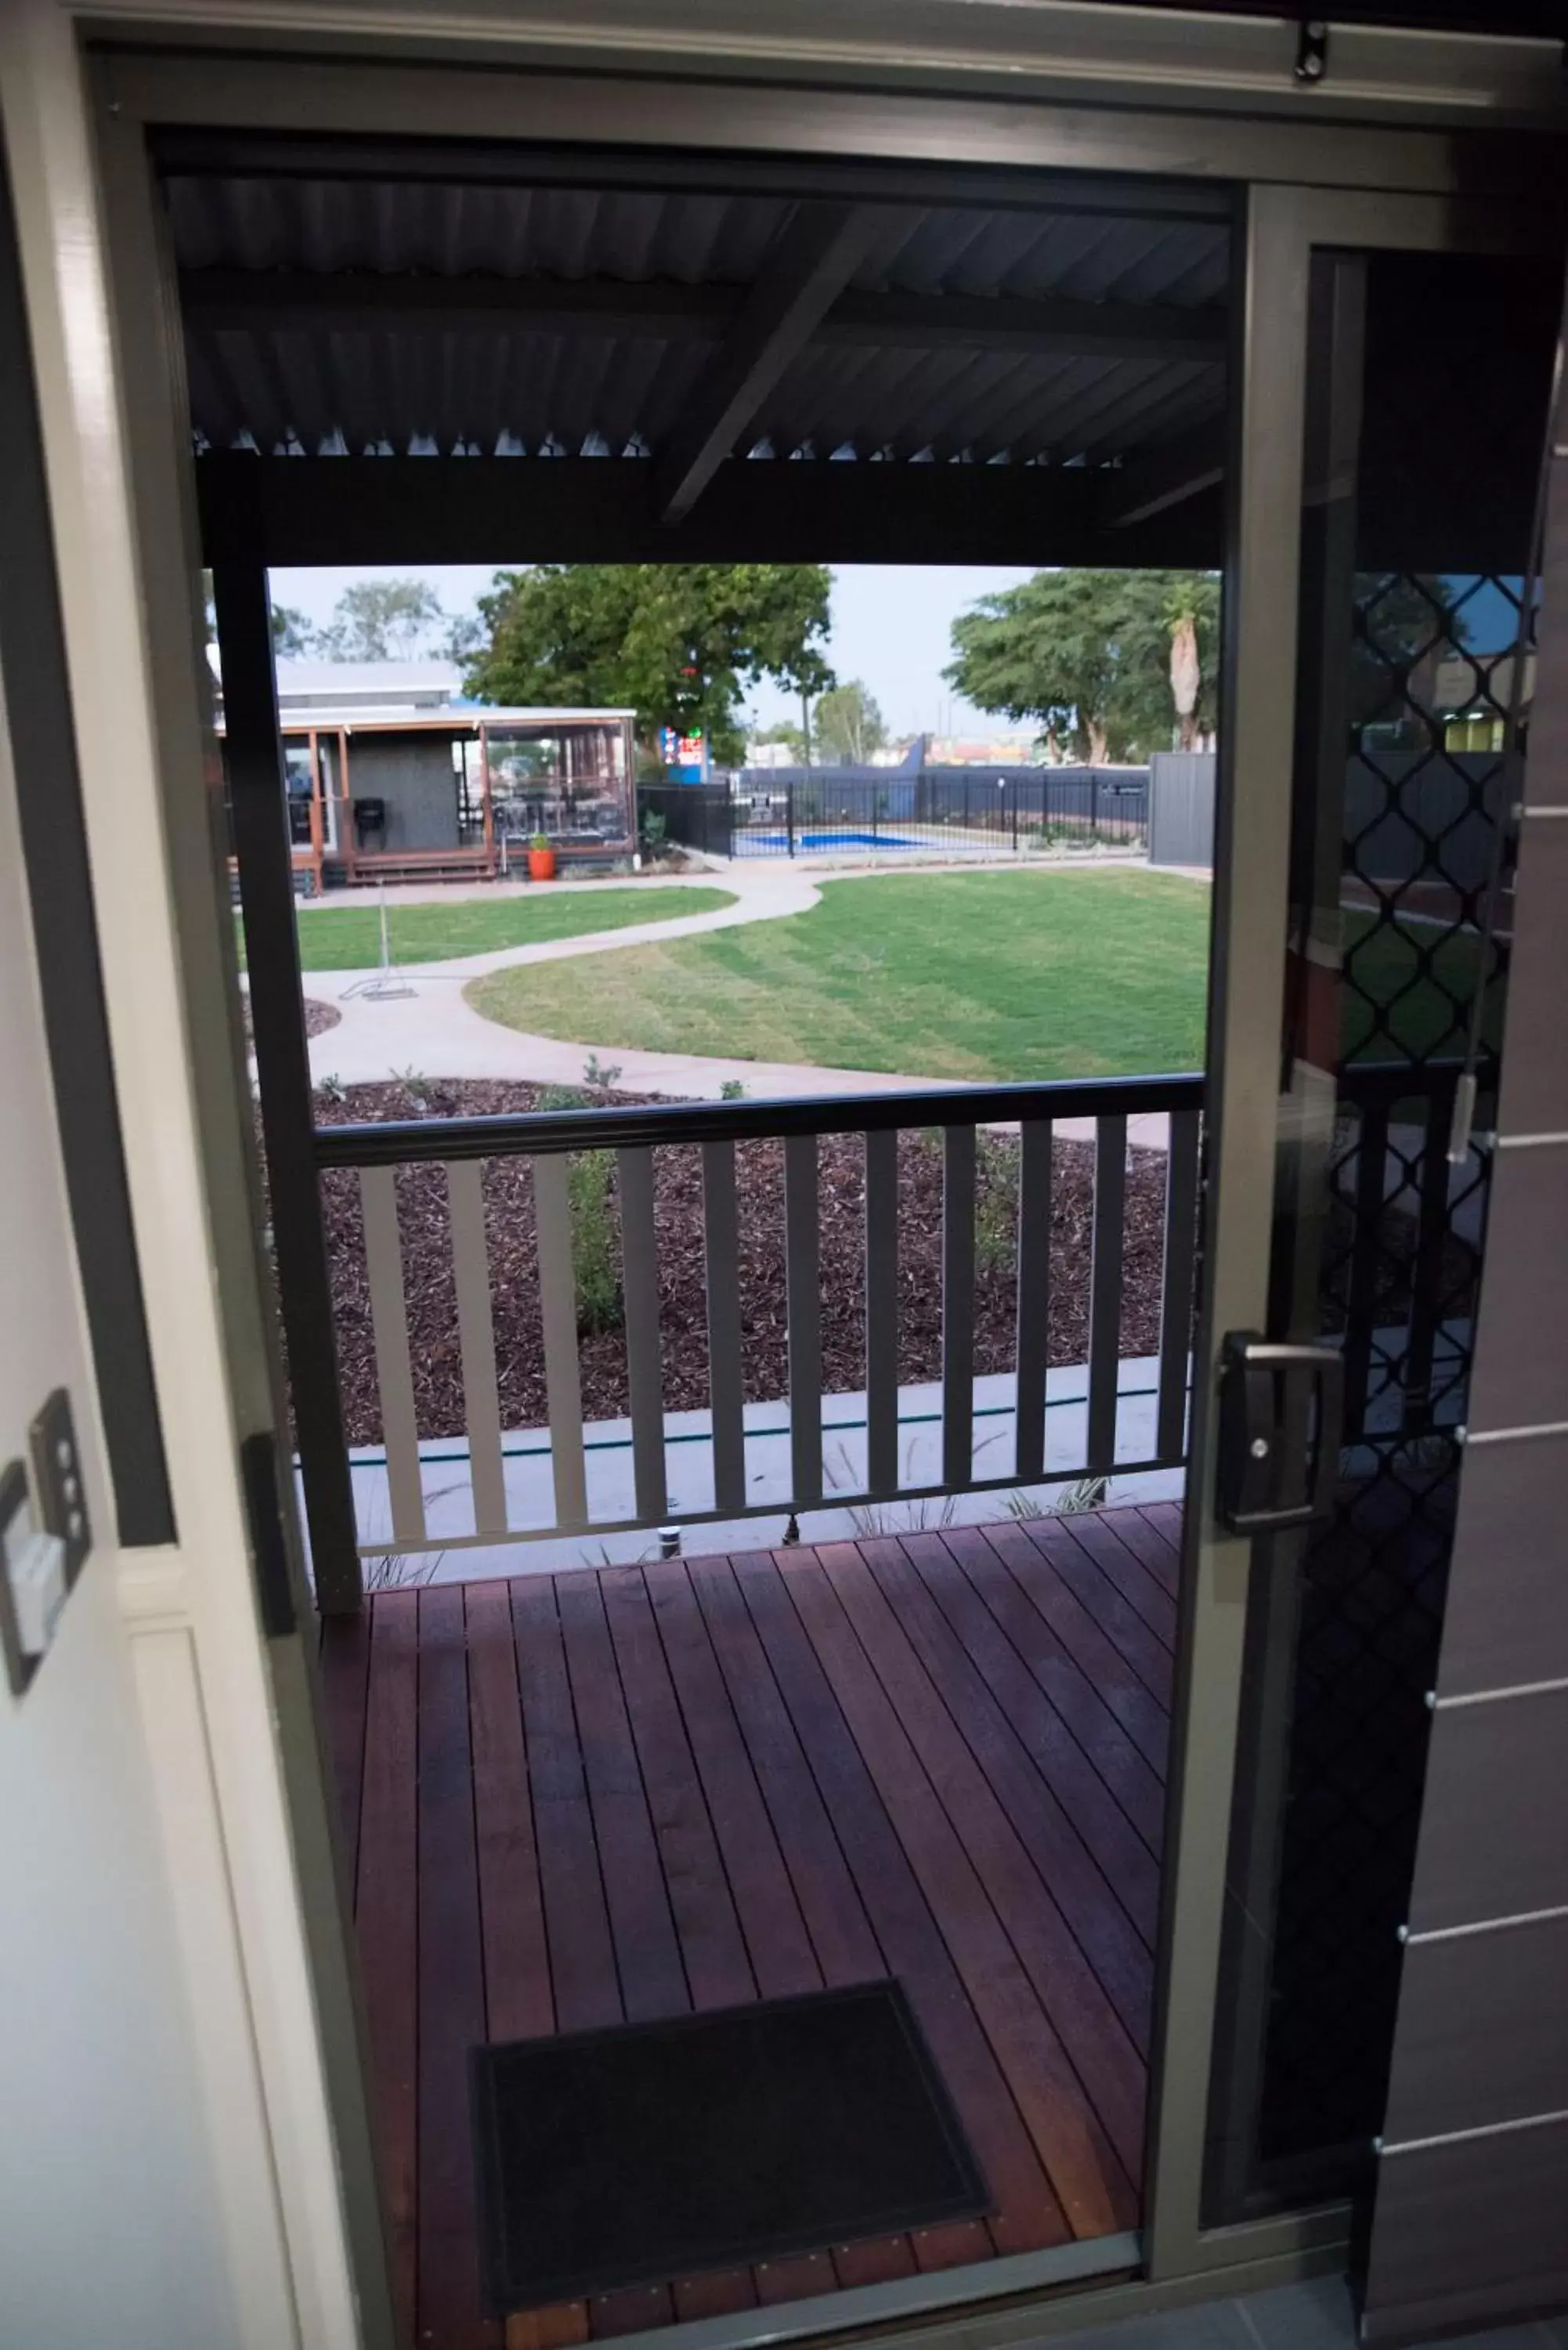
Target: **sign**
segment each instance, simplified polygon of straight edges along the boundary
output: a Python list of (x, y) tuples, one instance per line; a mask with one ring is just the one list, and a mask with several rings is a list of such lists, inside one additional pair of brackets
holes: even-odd
[(660, 729), (659, 740), (660, 759), (673, 782), (703, 783), (709, 778), (708, 747), (705, 733), (678, 734), (672, 728)]

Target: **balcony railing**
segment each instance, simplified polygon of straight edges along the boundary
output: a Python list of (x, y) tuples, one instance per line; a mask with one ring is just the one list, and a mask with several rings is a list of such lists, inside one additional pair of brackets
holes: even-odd
[[(358, 1181), (388, 1527), (360, 1535), (360, 1555), (414, 1554), (864, 1506), (1174, 1467), (1184, 1460), (1194, 1293), (1202, 1079), (1189, 1076), (800, 1101), (667, 1105), (320, 1128), (315, 1137), (318, 1169), (353, 1170)], [(419, 1429), (399, 1197), (400, 1170), (441, 1166), (465, 1423), (459, 1450), (472, 1491), (472, 1532), (432, 1531)], [(550, 1507), (540, 1523), (517, 1523), (504, 1440), (483, 1182), (485, 1165), (522, 1159), (529, 1168), (547, 1411)], [(573, 1153), (613, 1152), (618, 1217), (631, 1503), (601, 1515), (591, 1507), (568, 1172)], [(711, 1492), (684, 1504), (672, 1498), (668, 1466), (667, 1420), (655, 1210), (658, 1154), (694, 1147), (700, 1151)], [(758, 1500), (747, 1453), (760, 1440), (743, 1404), (742, 1281), (736, 1146), (761, 1139), (782, 1144), (788, 1378), (769, 1434), (787, 1447), (787, 1473)], [(819, 1140), (858, 1136), (863, 1152), (864, 1394), (850, 1482), (838, 1482), (825, 1458)], [(940, 1447), (899, 1447), (899, 1136), (936, 1129), (941, 1163)], [(1007, 1455), (994, 1471), (995, 1441), (976, 1449), (976, 1225), (978, 1133), (990, 1127), (1016, 1132), (1014, 1230), (1006, 1237), (1016, 1273)], [(1126, 1414), (1121, 1344), (1128, 1127), (1132, 1118), (1165, 1120), (1158, 1342), (1138, 1414)], [(1052, 1232), (1053, 1141), (1071, 1121), (1081, 1147), (1092, 1136), (1092, 1256), (1087, 1276), (1085, 1360), (1067, 1399), (1047, 1360), (1051, 1293), (1063, 1270)], [(1126, 1436), (1131, 1424), (1146, 1432), (1130, 1458)]]

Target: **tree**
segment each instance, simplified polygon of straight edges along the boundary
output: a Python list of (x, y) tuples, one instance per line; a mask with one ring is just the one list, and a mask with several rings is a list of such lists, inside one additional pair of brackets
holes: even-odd
[(1198, 673), (1179, 730), (1189, 739), (1213, 730), (1216, 721), (1220, 583), (1215, 575), (1099, 570), (1041, 571), (1022, 586), (988, 597), (953, 623), (954, 659), (943, 676), (978, 706), (1018, 722), (1032, 719), (1092, 764), (1169, 748), (1179, 727), (1173, 688), (1173, 652), (1185, 669), (1195, 656)]
[(815, 734), (819, 755), (825, 763), (863, 764), (887, 740), (887, 730), (878, 705), (863, 681), (856, 679), (826, 691), (817, 702), (813, 715)]
[(748, 747), (783, 745), (790, 750), (794, 764), (805, 764), (806, 743), (805, 733), (800, 726), (787, 722), (780, 722), (765, 729), (753, 733), (748, 738)]
[(275, 658), (296, 659), (307, 657), (315, 648), (316, 634), (307, 618), (297, 609), (275, 603), (270, 609)]
[(794, 693), (821, 694), (835, 682), (824, 651), (829, 623), (830, 573), (825, 565), (671, 565), (542, 567), (498, 575), (493, 592), (479, 600), (489, 642), (468, 672), (468, 691), (483, 701), (631, 707), (644, 753), (652, 754), (660, 727), (707, 734), (711, 757), (720, 764), (740, 764), (744, 738), (739, 722), (744, 690), (770, 678)]
[(317, 635), (317, 649), (327, 659), (343, 661), (368, 661), (411, 658), (440, 646), (442, 627), (449, 624), (435, 590), (427, 581), (416, 578), (358, 581), (345, 589), (336, 604), (332, 621)]
[(447, 659), (460, 664), (468, 664), (483, 651), (487, 640), (485, 626), (478, 612), (471, 611), (453, 616), (450, 620), (442, 650)]

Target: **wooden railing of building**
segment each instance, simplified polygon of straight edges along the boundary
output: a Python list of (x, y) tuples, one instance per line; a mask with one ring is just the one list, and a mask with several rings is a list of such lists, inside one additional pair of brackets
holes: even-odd
[[(390, 1534), (361, 1544), (364, 1555), (421, 1553), (874, 1504), (1177, 1466), (1185, 1455), (1198, 1226), (1202, 1078), (1177, 1076), (802, 1101), (677, 1105), (317, 1128), (317, 1168), (354, 1170), (358, 1175)], [(434, 1162), (444, 1167), (474, 1524), (472, 1534), (434, 1535), (427, 1523), (398, 1205), (399, 1169)], [(529, 1162), (535, 1223), (554, 1511), (547, 1523), (514, 1525), (508, 1512), (483, 1191), (485, 1162), (521, 1157)], [(634, 1508), (606, 1519), (589, 1516), (568, 1180), (571, 1153), (613, 1151), (618, 1183)], [(668, 1485), (654, 1211), (656, 1153), (695, 1145), (701, 1152), (713, 1501), (695, 1509), (675, 1506)], [(761, 1138), (782, 1141), (788, 1334), (789, 1492), (750, 1499), (743, 1412), (736, 1146)], [(866, 1477), (859, 1490), (832, 1490), (824, 1480), (818, 1138), (846, 1133), (863, 1139)], [(907, 1483), (898, 1449), (898, 1134), (934, 1128), (942, 1136), (940, 1474)], [(977, 1131), (999, 1125), (1018, 1133), (1015, 1446), (1000, 1473), (976, 1473), (974, 1311)], [(1094, 1122), (1094, 1230), (1081, 1458), (1046, 1451), (1054, 1130), (1064, 1120)], [(1163, 1264), (1152, 1443), (1130, 1459), (1117, 1451), (1128, 1119), (1145, 1114), (1166, 1118)]]

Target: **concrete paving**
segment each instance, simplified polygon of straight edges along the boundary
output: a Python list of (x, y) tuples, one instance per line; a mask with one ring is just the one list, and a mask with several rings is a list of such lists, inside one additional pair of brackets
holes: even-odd
[[(502, 1440), (508, 1536), (477, 1536), (468, 1446), (463, 1437), (427, 1440), (418, 1448), (428, 1546), (397, 1557), (384, 1452), (378, 1446), (352, 1450), (350, 1466), (359, 1542), (371, 1559), (382, 1561), (378, 1579), (446, 1582), (631, 1562), (658, 1555), (657, 1531), (626, 1523), (638, 1516), (629, 1419), (589, 1423), (584, 1430), (589, 1523), (574, 1534), (557, 1534), (549, 1430), (510, 1430)], [(1055, 1482), (919, 1500), (853, 1503), (867, 1482), (865, 1395), (825, 1395), (821, 1408), (826, 1488), (823, 1506), (799, 1513), (799, 1533), (808, 1544), (1007, 1519), (1013, 1491), (1033, 1512), (1049, 1513), (1081, 1472), (1087, 1440), (1085, 1367), (1053, 1367), (1047, 1378), (1045, 1467)], [(689, 1556), (773, 1547), (784, 1540), (792, 1485), (789, 1402), (783, 1399), (744, 1407), (745, 1492), (756, 1516), (688, 1523), (682, 1544)], [(715, 1508), (711, 1414), (692, 1409), (664, 1414), (664, 1453), (670, 1520)], [(941, 1386), (934, 1381), (899, 1388), (898, 1477), (906, 1489), (943, 1482)], [(1016, 1447), (1016, 1379), (1007, 1372), (975, 1378), (971, 1473), (978, 1478), (1005, 1478)], [(1119, 1364), (1115, 1454), (1122, 1461), (1147, 1460), (1155, 1452), (1158, 1360), (1129, 1357)], [(1113, 1473), (1106, 1498), (1110, 1503), (1181, 1498), (1186, 1472), (1179, 1468)]]

